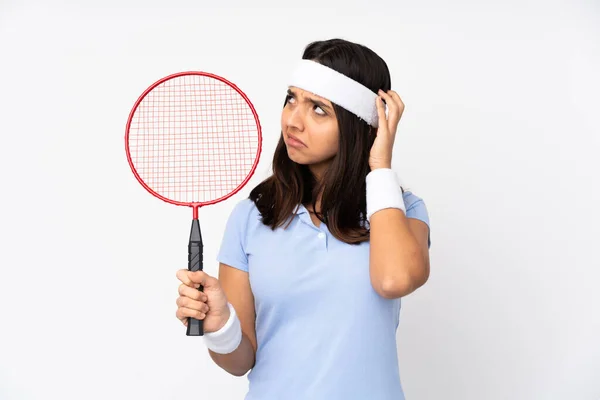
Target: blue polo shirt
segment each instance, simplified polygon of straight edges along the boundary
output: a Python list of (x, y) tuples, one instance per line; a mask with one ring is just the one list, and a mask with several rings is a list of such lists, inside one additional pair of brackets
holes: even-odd
[[(306, 208), (301, 205), (293, 216), (290, 227), (273, 230), (262, 224), (258, 210), (249, 198), (236, 204), (228, 220), (218, 256), (218, 261), (249, 273), (249, 278), (255, 301), (257, 345), (256, 364), (248, 374), (249, 388), (245, 400), (404, 400), (399, 373), (396, 340), (396, 332), (399, 321), (400, 299), (386, 299), (378, 295), (370, 283), (369, 266), (369, 242), (351, 246), (336, 239), (322, 222), (318, 228), (314, 225)], [(408, 217), (420, 219), (429, 225), (428, 211), (422, 199), (408, 191), (403, 194)]]

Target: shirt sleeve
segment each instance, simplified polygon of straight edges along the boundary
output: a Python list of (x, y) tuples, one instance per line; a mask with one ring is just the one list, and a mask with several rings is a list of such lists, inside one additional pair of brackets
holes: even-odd
[[(407, 218), (413, 218), (418, 219), (424, 222), (430, 229), (430, 222), (427, 208), (422, 198), (419, 197), (409, 191), (405, 191), (403, 195), (405, 205), (406, 209), (406, 214)], [(429, 233), (428, 240), (428, 247), (431, 247), (430, 231)]]
[(250, 199), (244, 199), (237, 204), (232, 211), (227, 221), (219, 251), (217, 255), (217, 261), (246, 272), (248, 272), (248, 256), (246, 251), (247, 229), (251, 210), (254, 204)]

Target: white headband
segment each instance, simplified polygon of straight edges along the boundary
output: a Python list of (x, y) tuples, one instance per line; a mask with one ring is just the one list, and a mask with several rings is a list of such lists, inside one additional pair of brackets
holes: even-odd
[(358, 82), (334, 70), (319, 63), (309, 60), (302, 60), (293, 72), (288, 86), (293, 86), (310, 92), (327, 99), (357, 116), (362, 119), (370, 125), (374, 127), (378, 126), (378, 116), (376, 102), (377, 94)]

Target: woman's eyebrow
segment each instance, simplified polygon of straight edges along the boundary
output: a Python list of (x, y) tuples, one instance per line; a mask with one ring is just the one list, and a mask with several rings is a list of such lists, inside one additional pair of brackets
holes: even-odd
[[(305, 98), (308, 100), (305, 100), (324, 109), (332, 110), (331, 109), (331, 107), (324, 103), (318, 100), (307, 97)], [(293, 97), (297, 97), (297, 95), (290, 89), (288, 89), (287, 92), (288, 95)]]

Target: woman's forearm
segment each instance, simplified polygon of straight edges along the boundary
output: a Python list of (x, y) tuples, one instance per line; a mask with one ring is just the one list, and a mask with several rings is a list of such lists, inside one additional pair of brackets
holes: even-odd
[(385, 298), (398, 298), (406, 295), (422, 284), (424, 278), (426, 281), (423, 256), (418, 243), (411, 231), (406, 217), (403, 211), (391, 208), (382, 210), (374, 214), (371, 219), (370, 262), (370, 274), (372, 283), (376, 291)]

